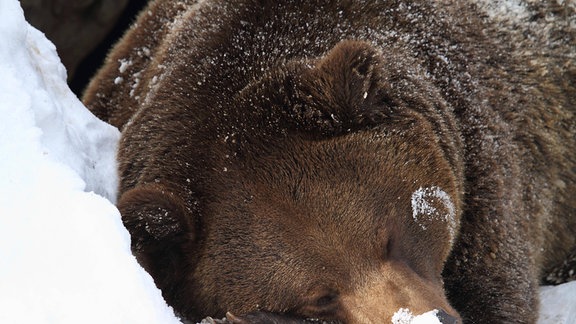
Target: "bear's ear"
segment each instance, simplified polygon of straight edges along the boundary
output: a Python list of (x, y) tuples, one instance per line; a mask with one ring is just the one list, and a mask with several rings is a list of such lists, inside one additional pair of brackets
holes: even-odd
[(356, 101), (364, 98), (375, 80), (374, 79), (374, 72), (379, 62), (378, 54), (374, 48), (366, 42), (350, 40), (346, 40), (339, 43), (329, 51), (327, 55), (320, 60), (317, 65), (317, 69), (327, 78), (331, 88), (340, 94), (342, 99)]
[(382, 54), (372, 44), (362, 41), (346, 40), (340, 42), (333, 48), (318, 62), (313, 72), (315, 76), (315, 88), (324, 92), (315, 94), (323, 97), (332, 108), (331, 115), (343, 121), (351, 121), (356, 124), (370, 124), (377, 123), (386, 118), (397, 104), (388, 91), (383, 71)]
[[(186, 252), (194, 242), (193, 217), (188, 212), (183, 200), (165, 186), (153, 183), (139, 186), (124, 193), (119, 199), (118, 206), (124, 224), (131, 236), (131, 244), (132, 250), (139, 262), (152, 276), (160, 289), (168, 288), (177, 277), (186, 262)], [(183, 248), (187, 246), (187, 250)]]

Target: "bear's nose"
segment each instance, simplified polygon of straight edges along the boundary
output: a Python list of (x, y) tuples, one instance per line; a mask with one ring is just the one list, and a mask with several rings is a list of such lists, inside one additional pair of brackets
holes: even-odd
[(436, 316), (440, 321), (443, 324), (460, 324), (457, 318), (451, 315), (444, 311), (445, 310), (440, 309), (436, 314)]

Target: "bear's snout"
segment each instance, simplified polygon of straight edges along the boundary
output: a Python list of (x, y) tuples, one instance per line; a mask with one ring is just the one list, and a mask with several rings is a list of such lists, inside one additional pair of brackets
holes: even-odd
[[(397, 261), (386, 262), (382, 268), (366, 277), (359, 286), (350, 294), (343, 296), (342, 303), (348, 318), (347, 323), (362, 323), (367, 324), (392, 322), (402, 324), (409, 324), (412, 317), (432, 311), (437, 309), (436, 316), (442, 324), (453, 324), (462, 323), (459, 315), (448, 302), (441, 283), (432, 282), (420, 276), (404, 263)], [(393, 321), (393, 318), (400, 310), (404, 310), (411, 316), (406, 316), (404, 321)]]

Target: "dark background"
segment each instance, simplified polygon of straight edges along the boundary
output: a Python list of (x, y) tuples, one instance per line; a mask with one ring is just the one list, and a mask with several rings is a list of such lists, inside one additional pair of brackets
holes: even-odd
[(139, 12), (147, 5), (148, 0), (21, 0), (20, 2), (27, 20), (31, 25), (45, 33), (47, 37), (55, 44), (59, 55), (68, 72), (68, 83), (73, 92), (80, 97), (90, 79), (101, 65), (108, 52), (135, 20)]

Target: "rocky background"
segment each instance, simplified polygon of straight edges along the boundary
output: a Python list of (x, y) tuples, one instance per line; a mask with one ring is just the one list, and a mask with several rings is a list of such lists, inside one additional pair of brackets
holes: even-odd
[(27, 21), (46, 35), (56, 46), (58, 53), (68, 72), (68, 83), (73, 91), (80, 96), (86, 83), (99, 67), (111, 46), (121, 37), (128, 26), (134, 21), (137, 14), (146, 4), (148, 0), (20, 0)]

